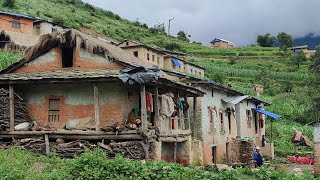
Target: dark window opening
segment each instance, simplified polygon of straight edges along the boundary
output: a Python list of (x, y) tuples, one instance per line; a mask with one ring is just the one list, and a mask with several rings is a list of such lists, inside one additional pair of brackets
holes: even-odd
[(214, 146), (212, 148), (212, 162), (215, 164), (217, 164), (217, 148), (218, 147)]
[(155, 62), (155, 55), (152, 55), (152, 61)]
[(96, 47), (93, 49), (93, 53), (100, 56), (105, 57), (105, 50), (104, 49), (99, 47)]
[(136, 52), (133, 52), (133, 55), (138, 58), (138, 51), (134, 51)]
[(48, 122), (59, 122), (60, 114), (60, 99), (49, 99), (49, 107), (48, 118)]
[(220, 112), (219, 114), (220, 116), (221, 130), (221, 131), (224, 135), (225, 130), (224, 132), (224, 126), (223, 117), (223, 113)]
[(251, 115), (251, 111), (250, 110), (246, 110), (247, 126), (247, 128), (250, 128), (251, 130), (251, 118), (252, 120)]
[(129, 42), (126, 42), (126, 46), (129, 46)]
[(62, 68), (74, 67), (73, 66), (73, 60), (74, 56), (73, 51), (73, 47), (63, 47), (61, 48), (62, 52)]
[(229, 134), (231, 134), (231, 112), (229, 112), (228, 115), (228, 120), (229, 130)]
[(160, 57), (157, 57), (157, 63), (159, 66), (160, 62)]
[(56, 27), (52, 27), (52, 32), (58, 31), (57, 30), (57, 28)]
[(213, 94), (211, 94), (213, 98), (214, 96), (214, 91), (213, 88), (211, 93)]
[(150, 59), (150, 55), (151, 54), (147, 53), (147, 58), (148, 62)]

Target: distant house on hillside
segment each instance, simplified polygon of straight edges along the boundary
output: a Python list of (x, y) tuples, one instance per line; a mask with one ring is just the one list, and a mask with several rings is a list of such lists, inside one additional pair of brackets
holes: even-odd
[(289, 48), (287, 49), (289, 50), (293, 53), (291, 54), (297, 54), (299, 52), (303, 52), (307, 58), (309, 58), (315, 54), (315, 50), (309, 50), (308, 45), (305, 45), (301, 46), (297, 46)]
[(53, 22), (45, 20), (38, 19), (33, 22), (33, 34), (38, 35), (48, 34), (53, 32), (62, 30), (68, 28), (66, 27)]
[(177, 72), (187, 73), (188, 74), (203, 78), (204, 76), (204, 68), (203, 68), (192, 63), (188, 62), (184, 58), (186, 54), (178, 52), (171, 51), (158, 49), (148, 46), (132, 40), (126, 40), (122, 42), (118, 45), (118, 46), (127, 51), (131, 52), (136, 57), (144, 61), (149, 62), (153, 64), (158, 66), (163, 69), (170, 70)]
[(53, 22), (30, 16), (22, 14), (18, 14), (9, 12), (0, 11), (0, 30), (3, 30), (27, 34), (41, 35), (51, 33), (55, 31), (64, 29), (68, 27), (66, 27)]
[(21, 14), (17, 14), (8, 12), (0, 11), (0, 30), (4, 30), (21, 33), (29, 34), (33, 34), (33, 23), (36, 18), (29, 16)]
[(235, 47), (235, 44), (229, 41), (219, 38), (214, 38), (210, 43), (210, 47), (215, 48), (231, 48)]

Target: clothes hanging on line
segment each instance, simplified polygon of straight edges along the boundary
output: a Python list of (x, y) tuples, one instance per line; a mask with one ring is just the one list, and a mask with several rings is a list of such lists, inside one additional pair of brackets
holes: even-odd
[(182, 112), (186, 112), (189, 108), (189, 106), (188, 102), (184, 101), (180, 101), (179, 106), (180, 109), (184, 111)]
[(173, 98), (174, 97), (173, 93), (168, 93), (164, 94), (160, 96), (161, 98), (161, 102), (160, 115), (163, 115), (167, 117), (171, 117), (172, 115), (175, 110), (174, 108), (175, 104)]
[(148, 92), (146, 92), (146, 110), (149, 112), (153, 112), (153, 100), (152, 93)]

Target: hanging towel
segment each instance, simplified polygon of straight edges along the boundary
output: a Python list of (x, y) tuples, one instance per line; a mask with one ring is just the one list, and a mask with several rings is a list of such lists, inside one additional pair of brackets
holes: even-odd
[(174, 110), (175, 102), (174, 104), (172, 93), (166, 93), (168, 94), (161, 95), (161, 101), (160, 114), (165, 116), (167, 117), (171, 117), (172, 113), (173, 115)]

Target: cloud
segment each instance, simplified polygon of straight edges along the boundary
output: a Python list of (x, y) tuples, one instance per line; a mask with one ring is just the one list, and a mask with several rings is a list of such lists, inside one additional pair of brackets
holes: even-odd
[(131, 20), (139, 19), (140, 22), (146, 23), (150, 26), (160, 23), (165, 23), (167, 28), (169, 18), (175, 18), (172, 22), (171, 34), (176, 35), (179, 30), (185, 31), (192, 36), (190, 40), (199, 41), (206, 45), (215, 37), (223, 38), (232, 41), (237, 45), (246, 45), (255, 43), (257, 35), (265, 33), (270, 33), (275, 35), (279, 32), (286, 32), (296, 37), (300, 37), (310, 33), (320, 35), (320, 24), (317, 20), (317, 10), (320, 5), (320, 0), (314, 0), (303, 1), (299, 0), (212, 0), (203, 0), (199, 1), (189, 0), (163, 0), (159, 1), (151, 0), (92, 0), (83, 0), (94, 5), (114, 12), (118, 14), (122, 17)]

